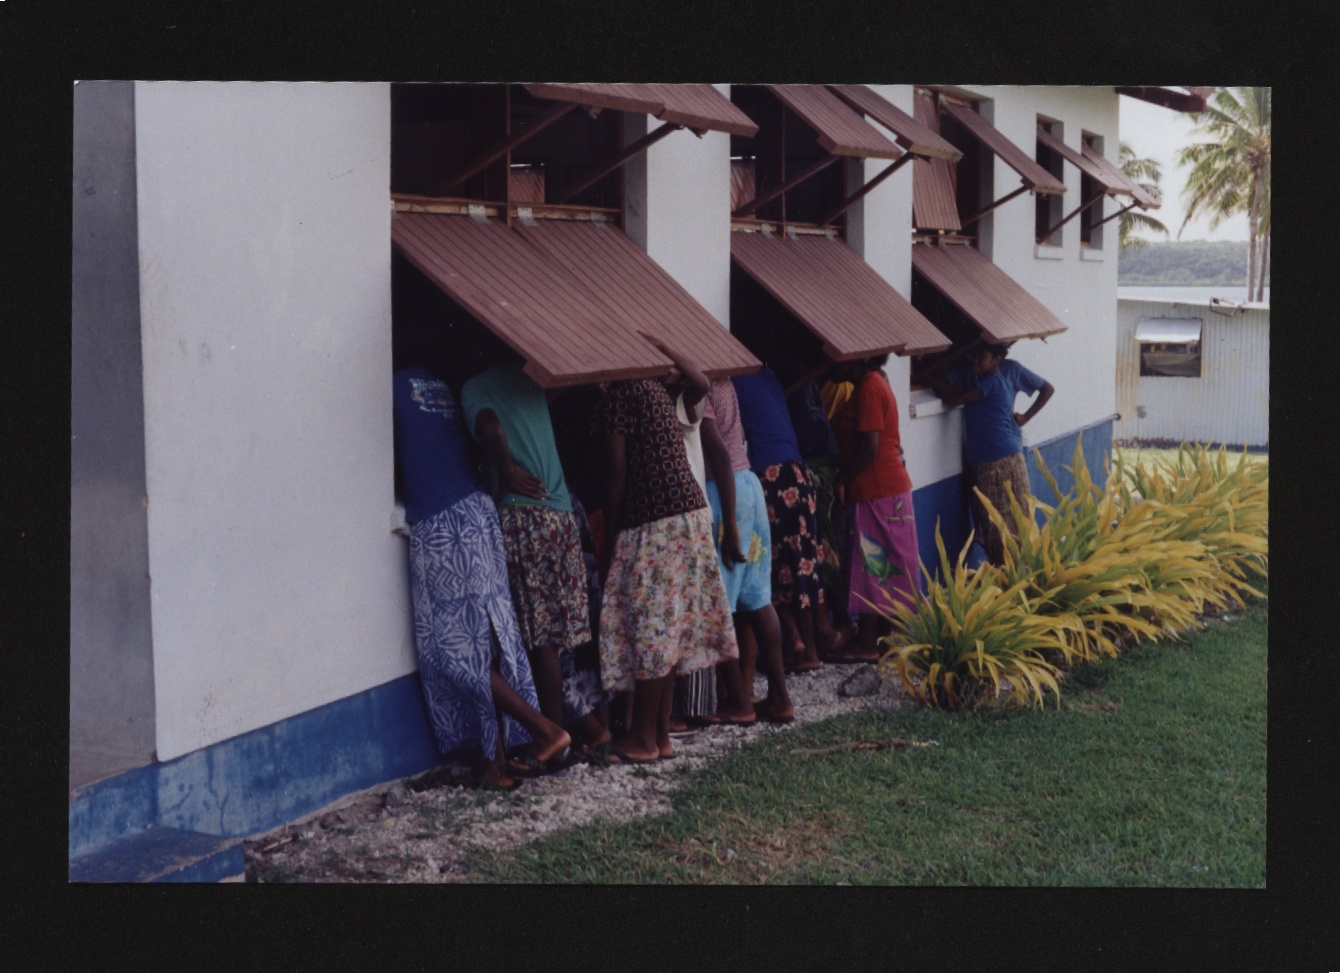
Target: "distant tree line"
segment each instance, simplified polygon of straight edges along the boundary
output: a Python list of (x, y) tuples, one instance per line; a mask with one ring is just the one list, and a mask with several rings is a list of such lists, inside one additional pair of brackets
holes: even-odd
[(1150, 242), (1138, 248), (1127, 248), (1119, 251), (1118, 283), (1124, 285), (1180, 284), (1193, 285), (1245, 285), (1248, 243), (1229, 241), (1187, 241), (1183, 242)]

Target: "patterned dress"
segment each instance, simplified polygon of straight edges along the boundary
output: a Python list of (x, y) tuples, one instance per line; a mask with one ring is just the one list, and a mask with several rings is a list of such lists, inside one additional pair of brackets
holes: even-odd
[(600, 649), (603, 686), (612, 691), (631, 689), (634, 681), (656, 679), (671, 673), (684, 674), (739, 655), (712, 537), (712, 518), (706, 499), (690, 470), (674, 406), (663, 385), (651, 379), (610, 383), (604, 388), (594, 417), (597, 430), (625, 436), (626, 481), (621, 524), (607, 577), (600, 620)]
[[(539, 706), (508, 588), (505, 560), (496, 509), (487, 494), (477, 490), (437, 515), (415, 522), (410, 529), (410, 560), (416, 643), (420, 673), (438, 752), (494, 756), (497, 744), (497, 724), (489, 672), (496, 655), (502, 677), (531, 707)], [(526, 743), (531, 739), (519, 724), (504, 715), (505, 749)]]

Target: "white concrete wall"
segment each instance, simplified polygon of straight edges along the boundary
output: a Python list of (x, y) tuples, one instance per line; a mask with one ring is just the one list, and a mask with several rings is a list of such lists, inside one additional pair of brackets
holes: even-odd
[(404, 541), (389, 532), (394, 500), (390, 378), (389, 87), (374, 84), (140, 83), (136, 91), (138, 198), (150, 572), (159, 759), (167, 759), (391, 680), (414, 669)]
[[(654, 260), (725, 326), (729, 327), (730, 291), (730, 135), (719, 132), (708, 132), (700, 139), (686, 129), (670, 134), (630, 161), (626, 167), (627, 233)], [(626, 114), (626, 140), (630, 142), (661, 123), (642, 114)], [(729, 85), (715, 86), (729, 99)]]
[[(911, 300), (912, 218), (912, 166), (906, 165), (848, 210), (848, 243), (903, 297)], [(885, 369), (900, 407), (900, 434), (914, 490), (958, 473), (961, 468), (961, 418), (957, 410), (917, 419), (909, 417), (910, 389), (910, 358), (892, 355)], [(910, 115), (914, 112), (912, 85), (874, 85), (870, 88)], [(887, 166), (887, 160), (871, 159), (864, 162), (863, 181), (869, 181)]]
[[(1035, 197), (1025, 193), (995, 211), (993, 261), (1069, 326), (1068, 331), (1045, 340), (1028, 340), (1016, 344), (1011, 356), (1047, 379), (1057, 388), (1053, 400), (1024, 430), (1025, 447), (1109, 417), (1115, 410), (1115, 352), (1117, 259), (1116, 219), (1104, 225), (1104, 249), (1080, 255), (1078, 216), (1064, 227), (1062, 246), (1059, 260), (1039, 257), (1035, 243)], [(1042, 114), (1062, 122), (1064, 143), (1079, 149), (1082, 130), (1104, 137), (1104, 154), (1115, 163), (1118, 157), (1118, 97), (1111, 87), (1067, 87), (995, 86), (970, 89), (994, 100), (994, 126), (1031, 155), (1035, 152), (1037, 115)], [(1068, 214), (1080, 204), (1080, 170), (1064, 163), (1064, 214)], [(1020, 185), (1018, 175), (997, 159), (994, 166), (997, 198)], [(1117, 199), (1104, 201), (1104, 216), (1120, 208)]]
[[(1228, 316), (1204, 303), (1120, 300), (1116, 338), (1118, 410), (1123, 418), (1113, 427), (1116, 438), (1211, 442), (1239, 446), (1267, 446), (1269, 442), (1269, 385), (1270, 327), (1268, 306), (1255, 305), (1241, 313)], [(1202, 373), (1200, 377), (1140, 376), (1140, 346), (1134, 336), (1140, 318), (1200, 318), (1202, 322)]]
[[(1023, 430), (1026, 448), (1109, 417), (1115, 410), (1116, 252), (1115, 221), (1106, 225), (1104, 251), (1080, 256), (1078, 217), (1064, 228), (1062, 247), (1041, 250), (1035, 246), (1035, 197), (1028, 193), (1004, 204), (991, 214), (989, 255), (992, 261), (1065, 322), (1070, 330), (1045, 340), (1025, 340), (1015, 345), (1011, 356), (1053, 383), (1057, 391), (1050, 404)], [(1108, 87), (961, 86), (961, 91), (991, 100), (987, 114), (995, 127), (1032, 156), (1038, 114), (1062, 121), (1064, 142), (1078, 148), (1082, 131), (1103, 136), (1106, 156), (1116, 161), (1118, 141), (1118, 96)], [(893, 359), (888, 370), (903, 413), (902, 433), (913, 483), (917, 488), (960, 472), (961, 409), (908, 419), (908, 398), (934, 400), (927, 392), (910, 396), (907, 360)], [(866, 259), (906, 296), (910, 293), (910, 242), (911, 179), (898, 174), (864, 200), (864, 243)], [(994, 199), (1006, 195), (1020, 184), (1019, 176), (998, 159), (994, 159)], [(1065, 214), (1080, 204), (1080, 171), (1065, 164)], [(913, 106), (912, 86), (875, 86), (875, 90), (911, 114)], [(867, 179), (882, 167), (867, 162)], [(1108, 200), (1105, 213), (1115, 212), (1117, 201)]]

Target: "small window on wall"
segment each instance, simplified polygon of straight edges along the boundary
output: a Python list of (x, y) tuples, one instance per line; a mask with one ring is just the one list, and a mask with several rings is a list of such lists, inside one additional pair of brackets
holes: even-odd
[(1202, 321), (1198, 319), (1168, 319), (1144, 318), (1137, 323), (1136, 337), (1140, 350), (1140, 377), (1176, 377), (1181, 378), (1202, 377), (1201, 348)]
[[(1081, 204), (1085, 206), (1080, 217), (1080, 237), (1081, 247), (1096, 250), (1103, 250), (1103, 214), (1104, 202), (1101, 198), (1091, 205), (1086, 205), (1097, 197), (1103, 197), (1106, 191), (1104, 187), (1086, 173), (1081, 172)], [(1083, 144), (1099, 155), (1103, 155), (1103, 138), (1085, 133), (1081, 136)]]
[[(979, 249), (983, 249), (983, 225), (989, 225), (990, 216), (974, 218), (993, 201), (994, 155), (960, 123), (945, 111), (939, 114), (939, 130), (942, 137), (963, 153), (962, 158), (952, 166), (955, 201), (962, 227), (961, 235), (977, 243)], [(956, 100), (980, 114), (981, 104), (956, 97)], [(938, 97), (943, 100), (953, 97), (942, 93)]]
[[(1059, 224), (1064, 216), (1064, 203), (1062, 194), (1050, 193), (1037, 193), (1035, 197), (1036, 217), (1035, 238), (1043, 245), (1058, 247), (1063, 243), (1063, 229), (1056, 229), (1048, 235), (1048, 231)], [(1063, 158), (1037, 139), (1035, 158), (1039, 165), (1060, 181), (1064, 182)], [(1038, 115), (1037, 122), (1039, 128), (1058, 140), (1063, 139), (1063, 125), (1059, 122)]]

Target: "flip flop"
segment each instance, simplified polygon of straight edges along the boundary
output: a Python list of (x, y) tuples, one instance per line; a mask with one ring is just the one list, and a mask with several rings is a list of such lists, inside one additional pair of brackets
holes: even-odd
[(761, 712), (757, 714), (757, 719), (762, 722), (774, 725), (783, 725), (795, 722), (795, 715), (788, 717), (779, 717)]
[(500, 785), (488, 782), (487, 780), (480, 780), (476, 788), (484, 791), (505, 793), (514, 791), (521, 787), (522, 783), (522, 779), (513, 777), (510, 785)]
[(546, 764), (531, 756), (514, 756), (508, 758), (506, 767), (508, 775), (520, 779), (532, 779), (544, 776), (551, 772)]
[(631, 756), (619, 750), (610, 749), (607, 754), (606, 758), (609, 764), (614, 766), (625, 765), (637, 765), (652, 764), (657, 762), (661, 759), (659, 755), (652, 757), (646, 757), (640, 758)]
[(680, 755), (677, 751), (668, 755), (659, 755), (658, 760), (662, 762), (672, 761), (678, 759)]
[(727, 719), (715, 714), (702, 718), (705, 725), (712, 726), (740, 726), (742, 727), (754, 725), (757, 721), (757, 717), (741, 719)]

